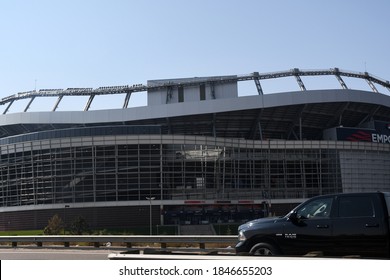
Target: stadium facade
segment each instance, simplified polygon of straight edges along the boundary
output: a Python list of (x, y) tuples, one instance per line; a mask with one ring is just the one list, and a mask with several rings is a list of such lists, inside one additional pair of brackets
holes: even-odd
[[(390, 96), (384, 93), (390, 89), (389, 82), (368, 74), (335, 69), (305, 71), (297, 69), (287, 71), (239, 76), (228, 76), (148, 81), (147, 85), (89, 88), (47, 89), (19, 93), (3, 98), (0, 103), (5, 109), (0, 118), (0, 230), (31, 229), (42, 229), (53, 214), (59, 214), (66, 223), (76, 216), (83, 216), (92, 228), (121, 228), (148, 225), (151, 218), (153, 225), (237, 222), (263, 216), (268, 211), (275, 215), (283, 214), (294, 205), (312, 196), (339, 192), (390, 191)], [(263, 92), (262, 82), (266, 80), (278, 81), (288, 78), (296, 79), (299, 87), (297, 91), (280, 92), (269, 94)], [(104, 110), (89, 110), (96, 95), (124, 96), (123, 108)], [(340, 88), (313, 90), (306, 89), (304, 78), (310, 76), (318, 79), (332, 75), (340, 83)], [(63, 97), (70, 98), (76, 96), (89, 96), (84, 111), (56, 111)], [(29, 112), (30, 104), (47, 97), (57, 97), (53, 110), (45, 112)], [(133, 92), (146, 92), (148, 106), (127, 108)], [(238, 84), (247, 81), (254, 82), (255, 95), (238, 96)], [(369, 89), (350, 89), (345, 82), (346, 77), (366, 81)], [(29, 100), (24, 112), (10, 113), (8, 109), (21, 99)]]

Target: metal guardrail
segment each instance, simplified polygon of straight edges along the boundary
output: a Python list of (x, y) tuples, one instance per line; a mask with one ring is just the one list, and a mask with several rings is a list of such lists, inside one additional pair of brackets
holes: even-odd
[(53, 236), (0, 236), (0, 243), (11, 243), (11, 247), (17, 247), (19, 243), (24, 243), (35, 244), (39, 247), (42, 247), (45, 242), (50, 244), (57, 243), (62, 243), (66, 247), (70, 247), (71, 243), (93, 243), (94, 248), (97, 248), (104, 244), (113, 243), (125, 244), (126, 248), (131, 248), (136, 243), (150, 243), (154, 244), (156, 243), (160, 244), (160, 248), (167, 248), (168, 244), (176, 243), (193, 244), (198, 244), (200, 249), (205, 249), (207, 244), (229, 244), (233, 246), (237, 243), (237, 235), (181, 235), (177, 236), (173, 235), (135, 235), (133, 236), (123, 235), (57, 235)]

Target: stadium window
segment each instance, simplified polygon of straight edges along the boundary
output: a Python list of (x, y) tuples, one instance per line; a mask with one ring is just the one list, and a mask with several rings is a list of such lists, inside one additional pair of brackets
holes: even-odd
[(205, 84), (201, 84), (203, 85), (200, 85), (200, 100), (203, 101), (201, 100), (206, 100), (206, 91)]
[(179, 87), (178, 90), (178, 102), (184, 102), (184, 89), (183, 87)]

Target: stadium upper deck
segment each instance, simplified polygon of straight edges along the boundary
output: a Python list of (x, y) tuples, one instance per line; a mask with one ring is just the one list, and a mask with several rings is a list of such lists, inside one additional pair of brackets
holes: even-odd
[[(0, 104), (6, 107), (0, 118), (0, 138), (48, 130), (101, 125), (160, 125), (162, 134), (185, 134), (258, 140), (273, 139), (286, 139), (297, 140), (302, 139), (317, 140), (322, 139), (324, 129), (340, 126), (349, 127), (356, 127), (371, 120), (390, 122), (390, 99), (388, 95), (381, 94), (379, 88), (390, 91), (390, 83), (367, 73), (343, 71), (336, 68), (327, 70), (294, 70), (260, 74), (254, 73), (247, 75), (163, 80), (148, 81), (148, 85), (139, 84), (130, 86), (101, 87), (96, 89), (88, 88), (44, 89), (14, 94), (0, 100)], [(260, 81), (289, 77), (295, 77), (301, 91), (294, 91), (269, 94), (264, 94)], [(126, 95), (121, 109), (89, 111), (90, 107), (96, 95)], [(339, 89), (308, 90), (300, 77), (311, 76), (318, 77), (333, 75), (341, 85)], [(89, 96), (84, 111), (55, 111), (64, 96)], [(29, 112), (30, 105), (36, 100), (54, 96), (58, 98), (51, 112)], [(127, 108), (132, 92), (147, 91), (148, 97), (148, 106), (131, 108)], [(258, 95), (238, 97), (237, 82), (254, 80)], [(354, 78), (366, 81), (372, 91), (350, 89), (342, 77)], [(30, 99), (23, 112), (9, 114), (9, 110), (13, 104), (22, 99)]]

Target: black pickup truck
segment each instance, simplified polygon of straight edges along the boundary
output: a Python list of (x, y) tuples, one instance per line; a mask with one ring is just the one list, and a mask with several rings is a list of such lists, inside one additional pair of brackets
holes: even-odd
[(251, 221), (242, 225), (238, 229), (239, 242), (236, 246), (236, 254), (269, 255), (303, 255), (315, 251), (331, 256), (338, 256), (357, 255), (363, 257), (390, 258), (390, 193), (382, 192), (373, 193), (348, 193), (319, 196), (310, 199), (298, 206), (285, 216), (277, 218), (264, 218)]

